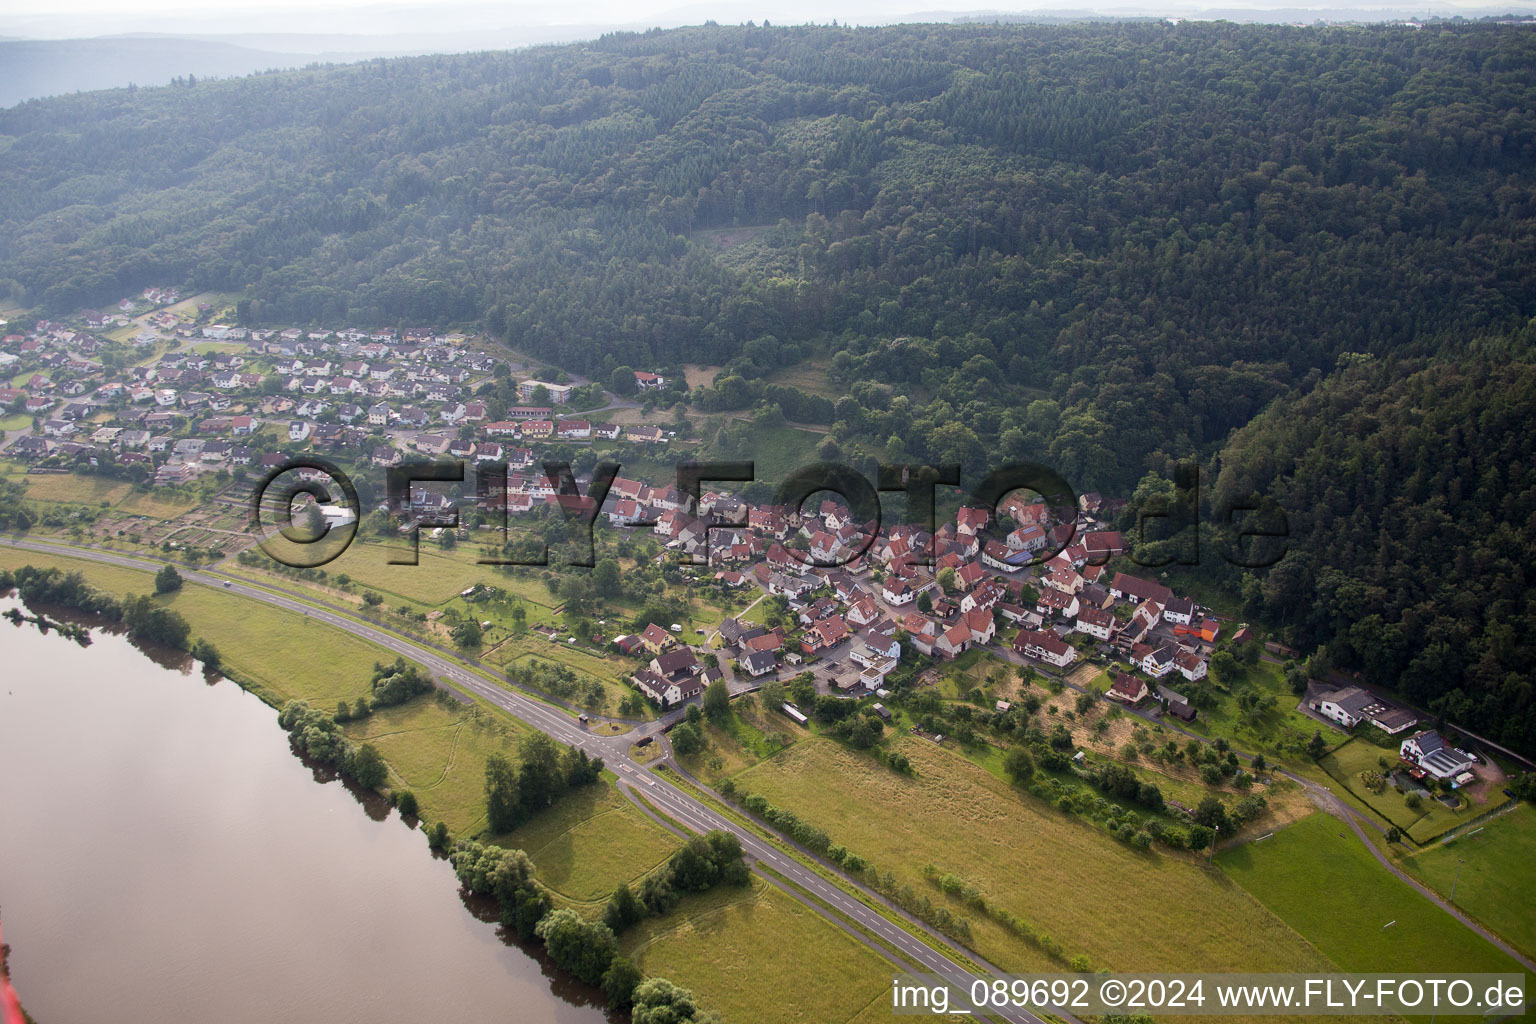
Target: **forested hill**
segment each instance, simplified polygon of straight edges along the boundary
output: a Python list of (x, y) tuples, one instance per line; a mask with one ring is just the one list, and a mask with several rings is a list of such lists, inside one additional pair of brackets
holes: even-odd
[(1021, 454), (1052, 463), (1080, 488), (1123, 489), (1173, 456), (1210, 451), (1280, 393), (1312, 384), (1347, 352), (1425, 356), (1455, 351), (1469, 338), (1509, 335), (1536, 314), (1536, 36), (1525, 26), (1470, 25), (1320, 29), (1140, 22), (1076, 27), (704, 28), (608, 37), (591, 45), (386, 61), (217, 82), (64, 97), (0, 112), (0, 291), (55, 312), (103, 303), (150, 283), (245, 291), (250, 322), (446, 323), (474, 321), (576, 371), (700, 360), (733, 370), (697, 398), (704, 408), (742, 407), (760, 397), (759, 371), (815, 354), (846, 398), (818, 411), (849, 455), (909, 455), (967, 462)]
[(1355, 670), (1485, 735), (1528, 752), (1536, 752), (1536, 590), (1531, 552), (1536, 549), (1536, 467), (1531, 428), (1536, 421), (1536, 365), (1478, 358), (1420, 363), (1350, 357), (1349, 364), (1302, 400), (1279, 403), (1236, 435), (1219, 460), (1215, 502), (1253, 491), (1286, 507), (1292, 532), (1290, 553), (1262, 577), (1250, 577), (1244, 588), (1250, 611), (1289, 628), (1291, 641), (1309, 650), (1322, 644), (1334, 665)]

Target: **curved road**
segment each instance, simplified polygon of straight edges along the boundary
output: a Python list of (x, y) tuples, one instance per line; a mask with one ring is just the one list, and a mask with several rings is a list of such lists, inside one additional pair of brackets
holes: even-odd
[[(903, 970), (915, 968), (924, 973), (969, 974), (973, 971), (957, 963), (796, 860), (786, 856), (757, 835), (722, 816), (685, 791), (658, 777), (627, 755), (634, 734), (612, 737), (595, 736), (569, 717), (540, 702), (508, 690), (466, 669), (461, 663), (380, 627), (206, 571), (177, 567), (185, 579), (300, 614), (295, 624), (303, 629), (303, 616), (344, 630), (419, 663), (439, 677), (503, 709), (526, 724), (563, 743), (602, 757), (607, 765), (657, 807), (686, 826), (701, 832), (720, 830), (737, 835), (746, 853), (898, 951), (910, 964), (899, 962), (885, 950), (877, 950)], [(14, 547), (152, 572), (167, 564), (94, 549), (11, 538)], [(850, 881), (869, 901), (878, 903), (919, 930), (932, 934), (927, 928), (877, 895)], [(1044, 1024), (1039, 1017), (1020, 1009), (993, 1015), (1016, 1024)], [(982, 972), (996, 976), (1006, 973), (969, 952), (968, 956)], [(1053, 1015), (1075, 1024), (1078, 1019), (1054, 1009)], [(824, 908), (816, 908), (836, 926), (843, 925)]]

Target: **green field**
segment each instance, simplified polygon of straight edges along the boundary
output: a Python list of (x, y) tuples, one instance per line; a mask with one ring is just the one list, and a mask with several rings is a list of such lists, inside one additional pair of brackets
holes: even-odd
[(670, 857), (681, 842), (646, 815), (605, 781), (567, 794), (558, 804), (497, 841), (525, 851), (535, 863), (541, 881), (566, 901), (576, 904), (593, 904), (605, 900), (620, 883), (635, 883)]
[(410, 789), (417, 796), (423, 820), (444, 820), (455, 835), (472, 834), (483, 826), (485, 814), (484, 772), (486, 759), (494, 752), (512, 756), (517, 738), (527, 732), (521, 723), (483, 711), (445, 706), (429, 699), (418, 699), (396, 707), (377, 710), (365, 719), (347, 724), (345, 731), (356, 742), (371, 742), (390, 766), (390, 786)]
[[(1094, 966), (1118, 971), (1197, 970), (1307, 970), (1327, 966), (1319, 955), (1247, 895), (1184, 856), (1138, 852), (1018, 791), (967, 759), (920, 739), (901, 737), (893, 745), (911, 758), (917, 776), (900, 776), (867, 757), (823, 739), (807, 739), (736, 777), (737, 787), (760, 795), (826, 830), (832, 839), (920, 893), (938, 896), (921, 871), (925, 865), (956, 874), (979, 888), (992, 904), (1003, 907), (1064, 946), (1067, 955), (1086, 954)], [(975, 950), (1008, 971), (1057, 970), (1063, 966), (990, 919), (969, 911)], [(1148, 941), (1152, 937), (1177, 936), (1177, 941)]]
[(408, 599), (427, 606), (440, 606), (477, 582), (501, 586), (505, 583), (493, 573), (490, 566), (475, 565), (476, 553), (468, 550), (444, 552), (435, 544), (424, 539), (418, 549), (419, 565), (391, 565), (388, 560), (411, 557), (405, 545), (369, 543), (355, 543), (340, 557), (325, 567), (332, 576), (346, 574), (361, 585), (391, 596)]
[(776, 486), (794, 471), (819, 461), (815, 450), (825, 435), (789, 426), (754, 429), (749, 451), (743, 456), (754, 461), (756, 479)]
[(1402, 860), (1401, 866), (1448, 899), (1454, 886), (1457, 905), (1527, 955), (1536, 954), (1536, 810), (1524, 804), (1488, 822), (1474, 835), (1464, 834), (1447, 844), (1436, 843)]
[(1382, 867), (1346, 825), (1319, 812), (1279, 832), (1262, 843), (1251, 843), (1225, 851), (1216, 860), (1224, 872), (1346, 971), (1379, 973), (1440, 971), (1487, 972), (1520, 971), (1517, 964)]
[(843, 1024), (858, 1016), (888, 990), (892, 967), (879, 955), (787, 894), (754, 877), (748, 889), (723, 888), (689, 898), (667, 916), (642, 922), (621, 936), (621, 947), (645, 973), (660, 975), (697, 993), (703, 1005), (726, 1021), (759, 1024)]
[(27, 485), (25, 496), (28, 500), (62, 503), (74, 503), (96, 505), (103, 503), (115, 504), (127, 496), (132, 489), (132, 483), (103, 477), (72, 474), (32, 474), (28, 475), (16, 475), (11, 478), (23, 480)]

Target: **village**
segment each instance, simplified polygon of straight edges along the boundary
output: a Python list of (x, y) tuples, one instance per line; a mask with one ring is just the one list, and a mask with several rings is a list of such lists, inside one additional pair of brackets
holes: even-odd
[[(87, 309), (67, 323), (39, 321), (27, 333), (7, 333), (0, 348), (0, 409), (10, 415), (0, 453), (34, 474), (75, 470), (175, 488), (215, 478), (222, 484), (275, 470), (299, 453), (338, 458), (364, 474), (429, 460), (456, 460), (476, 470), (458, 489), (419, 483), (393, 505), (376, 486), (370, 508), (388, 514), (399, 533), (457, 531), (467, 539), (547, 509), (627, 535), (643, 531), (662, 545), (656, 560), (691, 565), (690, 573), (779, 614), (722, 618), (685, 636), (679, 623), (649, 622), (633, 633), (594, 639), (629, 663), (623, 678), (660, 713), (676, 712), (719, 678), (738, 696), (772, 681), (809, 680), (818, 695), (888, 700), (892, 680), (919, 685), (969, 651), (1046, 679), (1068, 680), (1128, 712), (1181, 729), (1196, 721), (1213, 654), (1259, 643), (1249, 626), (1230, 622), (1128, 563), (1128, 541), (1114, 527), (1125, 501), (1083, 494), (1072, 517), (1055, 517), (1041, 496), (1018, 490), (990, 509), (948, 499), (942, 524), (861, 522), (832, 494), (798, 508), (747, 498), (722, 488), (686, 493), (674, 481), (615, 476), (599, 504), (590, 497), (595, 457), (577, 458), (573, 490), (547, 475), (541, 465), (602, 443), (608, 452), (656, 452), (686, 432), (686, 420), (642, 422), (644, 410), (676, 406), (687, 393), (676, 375), (633, 369), (624, 393), (552, 370), (529, 372), (468, 335), (425, 330), (253, 329), (213, 321), (225, 309), (150, 288), (109, 315)], [(1394, 787), (1428, 796), (1439, 779), (1452, 788), (1474, 782), (1476, 758), (1433, 732), (1412, 732), (1417, 715), (1361, 688), (1313, 680), (1296, 711), (1337, 733), (1365, 723), (1403, 741)], [(802, 722), (808, 710), (786, 701), (783, 713)]]

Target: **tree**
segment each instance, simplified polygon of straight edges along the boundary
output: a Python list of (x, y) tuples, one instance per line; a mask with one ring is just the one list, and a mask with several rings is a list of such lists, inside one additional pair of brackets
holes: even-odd
[(635, 989), (644, 981), (644, 976), (629, 959), (623, 956), (615, 956), (600, 981), (610, 1009), (622, 1011), (632, 1006)]
[(703, 710), (706, 715), (717, 722), (722, 722), (730, 717), (730, 696), (728, 687), (723, 678), (717, 678), (710, 683), (705, 691), (703, 699)]
[(387, 777), (387, 767), (373, 744), (365, 743), (356, 750), (352, 760), (351, 773), (356, 781), (365, 788), (376, 789), (384, 783)]
[(685, 722), (673, 728), (671, 735), (671, 744), (676, 753), (683, 756), (689, 756), (698, 752), (703, 748), (703, 738), (696, 724), (692, 722)]
[(1320, 730), (1315, 730), (1312, 738), (1308, 741), (1307, 748), (1308, 755), (1315, 760), (1319, 760), (1328, 753), (1328, 746), (1327, 742), (1321, 734)]
[(456, 548), (457, 544), (457, 538), (456, 531), (451, 528), (444, 528), (439, 537), (439, 544), (442, 549), (450, 551)]
[(483, 632), (479, 624), (471, 618), (462, 620), (451, 630), (451, 635), (456, 645), (460, 648), (467, 651), (478, 651), (483, 644)]
[(760, 687), (758, 695), (759, 703), (765, 712), (777, 711), (785, 702), (786, 695), (785, 688), (782, 682), (775, 680), (769, 680)]
[(552, 804), (565, 788), (566, 774), (561, 765), (560, 747), (544, 733), (532, 732), (519, 742), (518, 788), (520, 803), (527, 813), (534, 813)]
[(178, 591), (183, 587), (183, 578), (174, 566), (166, 565), (155, 574), (155, 594), (161, 595)]
[(213, 643), (203, 638), (199, 638), (193, 643), (190, 653), (197, 660), (203, 664), (206, 671), (218, 671), (222, 665), (221, 654)]
[(1034, 773), (1034, 763), (1028, 752), (1023, 745), (1016, 745), (1009, 748), (1004, 760), (1004, 770), (1016, 785), (1025, 785)]
[(382, 596), (376, 592), (371, 590), (365, 590), (362, 596), (362, 601), (365, 607), (370, 608), (375, 608), (382, 604), (383, 600)]
[(604, 922), (616, 933), (621, 932), (646, 917), (646, 908), (639, 900), (627, 883), (621, 883), (615, 889), (605, 909)]
[(1195, 822), (1206, 827), (1223, 831), (1228, 831), (1230, 827), (1229, 820), (1225, 804), (1215, 794), (1209, 794), (1201, 802), (1196, 809), (1193, 816)]
[(651, 978), (638, 985), (633, 991), (632, 1024), (718, 1024), (717, 1019), (698, 1007), (691, 992), (660, 978)]
[(640, 387), (633, 368), (627, 365), (620, 365), (614, 369), (610, 375), (608, 383), (608, 389), (617, 395), (624, 396), (634, 395)]
[(395, 798), (395, 805), (402, 817), (416, 817), (419, 813), (418, 801), (413, 792), (407, 789), (399, 792)]
[(599, 594), (604, 597), (610, 598), (618, 596), (621, 590), (621, 576), (618, 562), (611, 558), (604, 558), (597, 561), (593, 571), (592, 580), (593, 589)]
[(522, 812), (516, 770), (510, 761), (501, 754), (493, 753), (487, 758), (485, 771), (488, 824), (491, 833), (505, 833), (520, 823)]
[(617, 953), (617, 940), (611, 929), (601, 922), (588, 921), (572, 908), (562, 908), (545, 915), (535, 928), (535, 934), (544, 941), (552, 959), (587, 984), (595, 985), (600, 983)]

